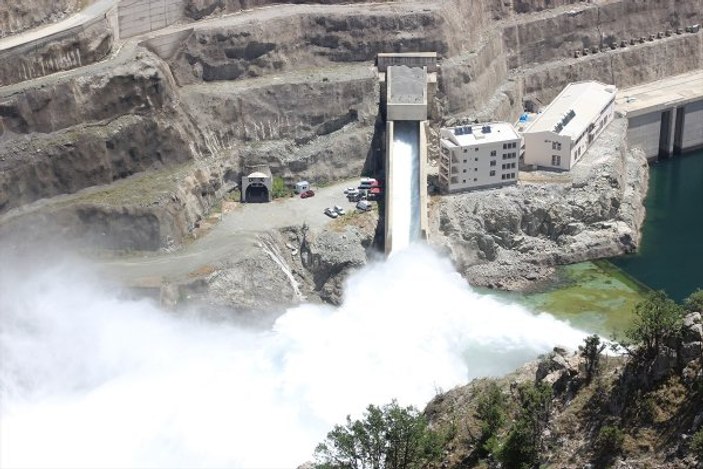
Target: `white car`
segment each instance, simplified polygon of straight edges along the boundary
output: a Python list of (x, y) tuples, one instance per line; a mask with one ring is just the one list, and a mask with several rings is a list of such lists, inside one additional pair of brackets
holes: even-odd
[(346, 212), (341, 206), (335, 205), (333, 208), (336, 213), (341, 216), (345, 215), (346, 213)]
[(349, 187), (345, 189), (344, 190), (344, 194), (353, 194), (358, 192), (358, 189), (354, 187)]
[(330, 208), (326, 208), (323, 213), (331, 218), (337, 218), (338, 216), (337, 212), (334, 209)]

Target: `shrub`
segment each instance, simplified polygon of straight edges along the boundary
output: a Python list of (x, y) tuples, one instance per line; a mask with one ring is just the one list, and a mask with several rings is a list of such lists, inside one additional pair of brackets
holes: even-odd
[(599, 461), (600, 465), (608, 465), (622, 450), (624, 439), (624, 434), (621, 429), (615, 426), (606, 425), (601, 428), (597, 436), (594, 447), (594, 452), (597, 461)]
[(697, 458), (699, 463), (703, 463), (703, 429), (696, 431), (691, 440), (690, 446), (691, 454), (696, 458)]
[(518, 390), (521, 410), (516, 422), (508, 434), (505, 442), (500, 451), (499, 458), (506, 468), (526, 469), (538, 466), (542, 443), (541, 435), (548, 422), (551, 408), (552, 390), (550, 386), (541, 383), (536, 385), (530, 384), (522, 385)]
[(482, 452), (485, 454), (493, 453), (497, 447), (497, 436), (498, 432), (504, 423), (506, 418), (505, 409), (505, 398), (500, 388), (495, 382), (491, 382), (483, 393), (479, 396), (477, 404), (476, 416), (481, 422), (481, 432), (480, 441)]
[(657, 291), (648, 294), (645, 299), (636, 305), (634, 323), (632, 327), (626, 331), (625, 335), (631, 342), (639, 347), (635, 354), (638, 358), (651, 359), (659, 353), (666, 338), (679, 333), (682, 325), (683, 309), (672, 300), (662, 291)]
[(598, 375), (600, 368), (600, 355), (607, 345), (601, 343), (600, 337), (595, 334), (584, 339), (584, 345), (580, 347), (581, 355), (586, 361), (585, 368), (586, 366), (586, 382), (590, 383), (594, 376)]
[(703, 289), (698, 289), (690, 294), (684, 301), (684, 308), (686, 312), (698, 312), (703, 313)]
[(272, 197), (275, 198), (287, 197), (291, 194), (291, 190), (287, 186), (283, 178), (279, 176), (274, 178), (272, 182)]

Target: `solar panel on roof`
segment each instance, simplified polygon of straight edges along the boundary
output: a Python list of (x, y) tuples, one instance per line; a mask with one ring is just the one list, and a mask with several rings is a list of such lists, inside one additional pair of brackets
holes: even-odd
[(463, 129), (462, 127), (458, 127), (454, 129), (455, 131), (455, 135), (463, 135)]
[(467, 134), (472, 134), (472, 128), (470, 126), (466, 126), (465, 128), (464, 126), (464, 133)]

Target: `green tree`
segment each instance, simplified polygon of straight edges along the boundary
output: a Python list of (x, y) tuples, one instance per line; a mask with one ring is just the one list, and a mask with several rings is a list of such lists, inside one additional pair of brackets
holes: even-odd
[(284, 179), (279, 176), (273, 179), (272, 184), (272, 197), (277, 198), (286, 197), (290, 195), (291, 191), (287, 186)]
[(683, 310), (662, 291), (648, 293), (645, 299), (636, 305), (633, 326), (625, 332), (626, 337), (638, 348), (635, 354), (641, 358), (650, 359), (658, 354), (666, 338), (677, 335), (681, 330), (683, 315)]
[(483, 393), (479, 397), (477, 403), (476, 416), (481, 422), (481, 433), (479, 441), (483, 454), (493, 453), (497, 448), (498, 444), (497, 436), (499, 431), (504, 424), (506, 419), (505, 406), (505, 397), (500, 388), (495, 382), (491, 382)]
[(684, 301), (684, 308), (686, 312), (698, 312), (703, 313), (703, 289), (698, 289), (690, 294)]
[(316, 467), (328, 469), (410, 469), (422, 467), (439, 456), (442, 442), (440, 436), (429, 428), (426, 419), (413, 406), (402, 408), (395, 401), (382, 407), (369, 405), (362, 419), (352, 421), (348, 415), (345, 426), (337, 425), (328, 434), (326, 440), (318, 445), (315, 452)]
[(524, 384), (518, 388), (518, 393), (521, 409), (516, 422), (511, 429), (501, 449), (499, 458), (507, 469), (527, 469), (539, 466), (539, 457), (542, 444), (542, 433), (548, 423), (551, 410), (552, 390), (550, 386), (543, 383), (536, 384)]
[(596, 334), (584, 338), (584, 345), (579, 347), (581, 356), (585, 359), (586, 382), (590, 384), (594, 376), (598, 375), (600, 368), (600, 355), (607, 346), (601, 342), (600, 337)]

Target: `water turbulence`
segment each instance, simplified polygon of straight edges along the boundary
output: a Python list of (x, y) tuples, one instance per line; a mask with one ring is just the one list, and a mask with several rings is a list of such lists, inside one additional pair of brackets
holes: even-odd
[(412, 243), (420, 239), (420, 184), (419, 121), (394, 121), (392, 176), (393, 185), (392, 190), (391, 230), (392, 234), (392, 253), (396, 253), (406, 248)]
[(447, 261), (421, 245), (414, 245), (384, 262), (371, 264), (348, 278), (345, 301), (339, 308), (308, 304), (286, 310), (269, 329), (244, 328), (232, 323), (215, 322), (198, 313), (178, 314), (162, 311), (153, 302), (120, 299), (114, 290), (100, 283), (90, 271), (70, 264), (41, 268), (23, 275), (0, 266), (0, 467), (236, 467), (249, 468), (294, 467), (310, 459), (315, 446), (335, 423), (340, 423), (348, 413), (358, 416), (368, 403), (384, 404), (396, 397), (401, 404), (422, 407), (440, 389), (450, 389), (475, 377), (501, 374), (559, 343), (576, 346), (584, 334), (547, 315), (534, 316), (519, 306), (505, 304), (472, 291)]

